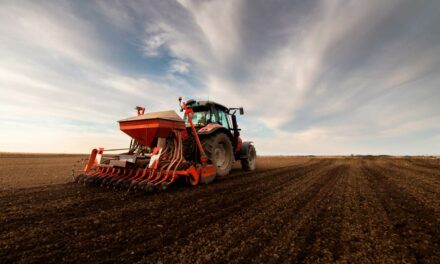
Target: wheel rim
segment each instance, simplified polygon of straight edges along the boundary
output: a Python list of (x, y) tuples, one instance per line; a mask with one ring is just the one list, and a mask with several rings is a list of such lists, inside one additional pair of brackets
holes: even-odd
[(251, 150), (249, 154), (249, 156), (248, 161), (251, 168), (253, 168), (255, 164), (256, 159), (256, 155), (255, 151)]
[(221, 144), (220, 144), (215, 148), (214, 152), (216, 164), (215, 165), (220, 168), (222, 168), (224, 165), (225, 167), (226, 159), (226, 152), (224, 146)]

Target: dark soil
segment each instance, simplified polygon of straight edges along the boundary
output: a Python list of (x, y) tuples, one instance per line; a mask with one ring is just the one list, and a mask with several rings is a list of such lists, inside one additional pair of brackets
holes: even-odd
[[(438, 159), (381, 157), (365, 158), (282, 157), (278, 158), (261, 158), (257, 172), (246, 173), (236, 168), (231, 175), (216, 180), (213, 184), (196, 187), (178, 185), (166, 191), (151, 193), (129, 193), (68, 183), (26, 188), (10, 185), (0, 193), (0, 262), (44, 263), (77, 262), (83, 263), (96, 262), (228, 263), (235, 262), (289, 263), (298, 262), (337, 262), (350, 263), (381, 262), (440, 263), (440, 164)], [(41, 171), (50, 171), (62, 165), (46, 156), (47, 168), (40, 164)], [(18, 182), (25, 182), (27, 176), (23, 174)], [(63, 181), (68, 182), (68, 175), (63, 175)], [(17, 177), (11, 168), (10, 177)], [(48, 182), (55, 176), (47, 175)]]

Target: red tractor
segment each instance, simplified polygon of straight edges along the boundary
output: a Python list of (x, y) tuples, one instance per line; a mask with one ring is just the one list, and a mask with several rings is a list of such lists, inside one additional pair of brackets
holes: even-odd
[(129, 149), (121, 154), (111, 155), (107, 153), (115, 150), (100, 148), (93, 150), (87, 162), (79, 172), (73, 169), (73, 177), (78, 182), (103, 186), (126, 187), (130, 189), (137, 189), (150, 190), (160, 187), (165, 188), (175, 181), (182, 179), (191, 184), (210, 183), (218, 176), (224, 176), (230, 173), (234, 160), (240, 160), (243, 169), (249, 171), (256, 169), (256, 152), (252, 142), (243, 142), (240, 136), (240, 130), (237, 124), (236, 113), (244, 114), (243, 108), (228, 108), (220, 104), (210, 101), (201, 101), (189, 100), (183, 103), (179, 97), (180, 109), (185, 112), (184, 119), (180, 118), (175, 111), (164, 111), (144, 114), (145, 108), (137, 107), (137, 116), (119, 121), (120, 129), (132, 138)]
[[(211, 101), (201, 101), (187, 100), (186, 105), (192, 109), (191, 119), (209, 162), (213, 164), (217, 169), (216, 176), (223, 176), (228, 175), (235, 160), (240, 160), (243, 170), (249, 171), (256, 169), (256, 150), (251, 141), (243, 142), (240, 136), (240, 128), (238, 128), (236, 114), (238, 110), (240, 116), (244, 114), (243, 108), (228, 108), (218, 103)], [(185, 157), (188, 160), (197, 161), (197, 157), (200, 157), (191, 129), (187, 129), (184, 137)], [(184, 118), (187, 127), (192, 127), (186, 114)], [(211, 182), (215, 177), (214, 175), (207, 183)]]

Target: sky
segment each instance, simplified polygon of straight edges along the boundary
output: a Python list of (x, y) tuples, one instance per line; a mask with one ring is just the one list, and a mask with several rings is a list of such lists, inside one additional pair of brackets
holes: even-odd
[(135, 115), (134, 107), (140, 105), (151, 111), (178, 109), (177, 97), (214, 100), (230, 107), (243, 106), (246, 114), (238, 117), (243, 139), (254, 141), (258, 155), (345, 155), (353, 154), (440, 155), (440, 1), (386, 0), (353, 1), (347, 0), (298, 1), (233, 0), (203, 1), (178, 0), (136, 1), (111, 0), (95, 1), (0, 1), (0, 152), (19, 152), (87, 153), (94, 147), (118, 148), (128, 146), (129, 138), (119, 130), (117, 120)]

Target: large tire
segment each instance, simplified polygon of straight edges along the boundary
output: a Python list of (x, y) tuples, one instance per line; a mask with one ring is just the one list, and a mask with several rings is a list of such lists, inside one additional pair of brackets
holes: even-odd
[[(213, 164), (217, 169), (217, 176), (225, 176), (229, 174), (231, 170), (234, 160), (233, 149), (232, 144), (229, 138), (226, 134), (222, 133), (217, 133), (202, 140), (202, 145), (209, 162)], [(208, 181), (210, 182), (204, 182), (208, 183), (213, 181), (215, 177), (211, 177), (213, 178)]]
[(256, 151), (254, 146), (252, 145), (250, 145), (248, 151), (248, 153), (247, 158), (243, 159), (241, 159), (241, 165), (243, 170), (248, 171), (252, 171), (256, 169)]

